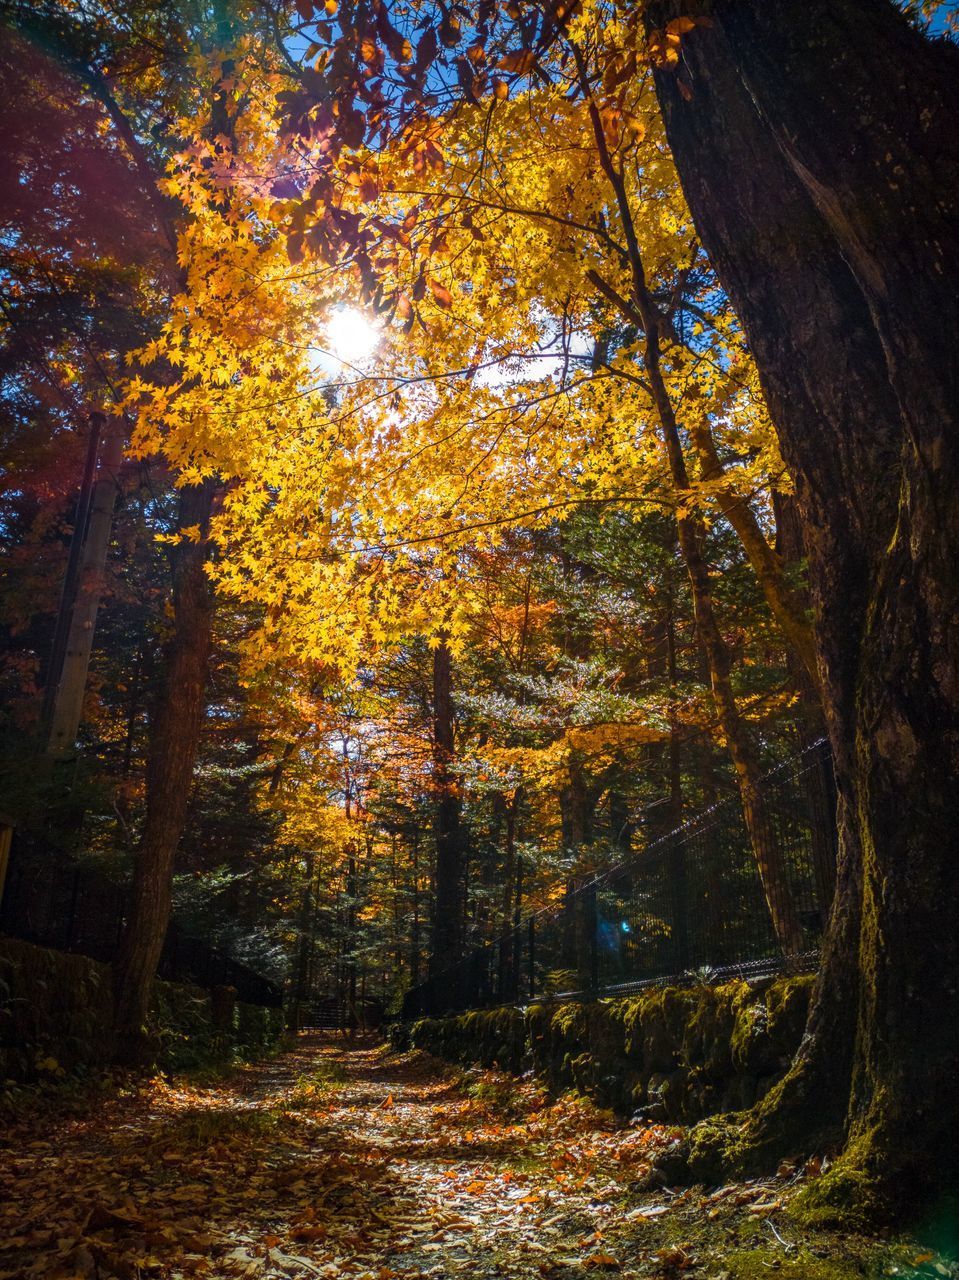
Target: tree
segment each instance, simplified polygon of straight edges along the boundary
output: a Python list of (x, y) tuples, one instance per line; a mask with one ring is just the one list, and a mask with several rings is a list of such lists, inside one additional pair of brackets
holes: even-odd
[[(190, 285), (183, 234), (186, 214), (170, 172), (180, 139), (177, 120), (200, 120), (198, 140), (204, 151), (196, 166), (206, 179), (199, 200), (222, 233), (229, 219), (228, 178), (221, 172), (234, 114), (243, 113), (243, 95), (229, 87), (233, 66), (226, 58), (237, 32), (219, 5), (201, 15), (147, 2), (116, 15), (106, 5), (95, 13), (72, 12), (56, 4), (2, 7), (4, 20), (57, 58), (70, 91), (81, 103), (80, 120), (91, 125), (92, 146), (84, 129), (72, 128), (87, 151), (105, 151), (110, 160), (98, 162), (105, 177), (120, 168), (141, 207), (142, 220), (149, 229), (143, 261), (127, 262), (132, 235), (122, 236), (120, 261), (129, 277), (155, 268), (153, 308), (168, 315)], [(147, 782), (148, 802), (135, 871), (132, 904), (115, 970), (115, 1023), (122, 1052), (135, 1056), (143, 1047), (143, 1029), (152, 983), (169, 916), (174, 856), (183, 830), (203, 714), (212, 596), (205, 565), (215, 486), (209, 469), (181, 477), (180, 520), (170, 555), (174, 623), (169, 640), (165, 677), (156, 700)], [(135, 359), (132, 349), (149, 336), (155, 345), (161, 325), (130, 327), (138, 337), (97, 361), (97, 327), (104, 328), (98, 317), (76, 336), (115, 402), (125, 393), (127, 408), (137, 409), (136, 374), (124, 378), (117, 366)], [(103, 241), (103, 206), (112, 196), (105, 185), (95, 209), (55, 196), (54, 227), (69, 219), (95, 244)], [(49, 197), (49, 164), (33, 162), (28, 169), (33, 199)], [(174, 392), (169, 366), (159, 378), (169, 398)], [(157, 239), (164, 245), (159, 269), (154, 267)], [(140, 430), (141, 456), (151, 453)]]
[(818, 646), (840, 795), (842, 830), (838, 891), (806, 1038), (791, 1072), (726, 1147), (748, 1159), (810, 1144), (810, 1135), (844, 1131), (845, 1156), (806, 1197), (811, 1210), (826, 1215), (849, 1204), (875, 1214), (934, 1190), (955, 1173), (955, 1152), (940, 1140), (959, 1125), (959, 936), (942, 926), (941, 907), (959, 894), (954, 834), (959, 816), (959, 576), (954, 565), (959, 538), (959, 359), (953, 339), (959, 312), (959, 56), (949, 43), (925, 39), (885, 0), (819, 0), (803, 6), (720, 0), (707, 6), (679, 6), (651, 3), (645, 16), (657, 49), (665, 32), (683, 33), (675, 56), (658, 58), (656, 81), (670, 143), (698, 229), (747, 331), (797, 495), (810, 561)]
[[(212, 599), (205, 568), (212, 483), (185, 488), (180, 504), (180, 528), (173, 563), (173, 632), (167, 647), (160, 696), (151, 727), (146, 779), (147, 799), (143, 832), (135, 862), (130, 913), (114, 966), (115, 997), (114, 1024), (120, 1057), (136, 1061), (144, 1054), (144, 1032), (153, 984), (171, 914), (174, 858), (184, 829), (204, 709), (211, 636)], [(184, 535), (183, 529), (198, 529), (195, 539)]]
[(454, 713), (452, 695), (452, 656), (446, 640), (441, 637), (432, 652), (433, 785), (435, 789), (434, 833), (436, 850), (435, 867), (434, 912), (431, 952), (431, 970), (440, 972), (459, 959), (463, 952), (466, 879), (464, 836), (461, 819), (461, 805), (455, 768), (456, 751)]

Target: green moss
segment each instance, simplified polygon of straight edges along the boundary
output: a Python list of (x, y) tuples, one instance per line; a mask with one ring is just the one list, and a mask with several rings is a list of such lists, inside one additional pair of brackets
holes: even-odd
[[(111, 1061), (112, 990), (109, 967), (83, 956), (38, 947), (13, 939), (0, 939), (0, 1077), (22, 1081), (88, 1069), (100, 1069)], [(170, 1070), (192, 1068), (235, 1056), (252, 1057), (274, 1045), (283, 1031), (283, 1011), (239, 1004), (232, 989), (221, 988), (214, 992), (180, 984), (156, 983), (150, 1017), (157, 1050), (157, 1065)]]
[(806, 1019), (814, 978), (808, 974), (777, 979), (764, 989), (751, 988), (745, 983), (736, 984), (738, 989), (733, 993), (732, 1008), (734, 1018), (730, 1041), (734, 1069), (740, 1074), (764, 1077), (780, 1074), (785, 1070), (801, 1038)]
[(769, 1032), (775, 1050), (781, 1055), (792, 1055), (805, 1027), (816, 975), (808, 974), (777, 979), (766, 992)]
[(818, 1257), (803, 1247), (787, 1254), (781, 1246), (748, 1250), (734, 1251), (721, 1257), (721, 1270), (728, 1273), (729, 1280), (767, 1280), (770, 1275), (786, 1278), (793, 1277), (797, 1280), (861, 1280), (864, 1274), (860, 1263), (856, 1260), (840, 1260)]
[(728, 1169), (735, 1165), (740, 1148), (742, 1126), (735, 1115), (722, 1114), (700, 1121), (690, 1130), (687, 1138), (688, 1146), (688, 1163), (691, 1177), (694, 1182), (712, 1184), (722, 1181)]
[(452, 1062), (464, 1064), (474, 1062), (486, 1067), (497, 1067), (517, 1074), (524, 1068), (526, 1055), (526, 1028), (522, 1012), (509, 1006), (498, 1009), (475, 1011), (449, 1018), (426, 1018), (413, 1023), (401, 1037), (394, 1033), (391, 1038), (395, 1046), (420, 1049)]
[[(533, 1005), (524, 1012), (508, 1007), (439, 1019), (423, 1019), (390, 1036), (396, 1046), (420, 1048), (458, 1064), (475, 1063), (517, 1073), (529, 1068), (554, 1091), (573, 1089), (621, 1114), (630, 1115), (640, 1106), (651, 1119), (689, 1123), (720, 1112), (740, 1111), (753, 1105), (784, 1073), (801, 1037), (813, 978), (805, 976), (780, 979), (757, 986), (738, 980), (712, 987), (705, 985), (690, 988), (656, 987), (623, 999)], [(717, 1143), (715, 1133), (703, 1134), (700, 1144), (703, 1168), (718, 1169), (733, 1147), (747, 1148), (736, 1130)]]
[(715, 987), (699, 988), (691, 1004), (683, 1041), (683, 1056), (688, 1065), (701, 1067), (706, 1077), (714, 1081), (726, 1080), (732, 1073), (732, 1056), (731, 1045), (735, 1022), (735, 1006), (741, 989), (745, 984), (734, 982)]
[[(848, 1144), (839, 1160), (824, 1173), (805, 1186), (790, 1204), (790, 1215), (803, 1226), (849, 1230), (866, 1230), (890, 1218), (892, 1209), (887, 1192), (890, 1183), (895, 1181), (896, 1160), (890, 1157), (877, 1159), (877, 1134), (873, 1131), (861, 1135)], [(907, 1186), (903, 1183), (900, 1194), (908, 1195)], [(875, 1169), (882, 1169), (882, 1175), (877, 1175)]]

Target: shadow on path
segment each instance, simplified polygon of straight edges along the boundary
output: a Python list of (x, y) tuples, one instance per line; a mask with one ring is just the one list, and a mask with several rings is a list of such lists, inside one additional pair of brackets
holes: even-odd
[(783, 1275), (838, 1278), (863, 1271), (817, 1270), (816, 1259), (775, 1224), (785, 1187), (773, 1180), (704, 1192), (643, 1191), (650, 1158), (672, 1138), (664, 1128), (622, 1129), (585, 1101), (548, 1099), (537, 1086), (482, 1072), (459, 1073), (421, 1054), (395, 1054), (380, 1042), (302, 1035), (290, 1052), (212, 1082), (148, 1080), (70, 1116), (55, 1112), (9, 1127), (0, 1140), (0, 1280), (190, 1280), (194, 1277), (389, 1280), (427, 1275), (465, 1280), (571, 1280), (575, 1276), (724, 1276), (731, 1280), (768, 1271), (742, 1270), (736, 1258), (771, 1249), (769, 1267)]

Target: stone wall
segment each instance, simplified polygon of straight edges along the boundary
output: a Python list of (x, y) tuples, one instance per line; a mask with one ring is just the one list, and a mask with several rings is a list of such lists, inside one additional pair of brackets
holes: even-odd
[[(38, 947), (16, 939), (0, 938), (0, 1080), (29, 1080), (81, 1069), (104, 1067), (110, 1060), (111, 987), (109, 967), (83, 956)], [(151, 1020), (158, 1040), (158, 1066), (165, 1069), (185, 1068), (235, 1056), (250, 1057), (275, 1045), (283, 1029), (283, 1011), (238, 1003), (231, 988), (204, 989), (180, 984), (156, 983)]]
[(516, 1074), (531, 1068), (553, 1091), (575, 1090), (624, 1115), (641, 1114), (652, 1120), (692, 1122), (714, 1113), (750, 1106), (783, 1075), (801, 1039), (814, 977), (805, 975), (755, 982), (735, 981), (715, 986), (653, 988), (636, 996), (585, 1003), (537, 1004), (522, 1010), (508, 1007), (439, 1019), (427, 1019), (394, 1028), (393, 1041), (399, 1047), (421, 1048), (452, 1062), (498, 1068)]

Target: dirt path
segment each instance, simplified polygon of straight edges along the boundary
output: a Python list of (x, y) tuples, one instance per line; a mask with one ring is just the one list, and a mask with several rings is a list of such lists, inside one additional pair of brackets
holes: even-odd
[(521, 1086), (488, 1073), (455, 1073), (420, 1055), (396, 1055), (380, 1045), (349, 1045), (312, 1037), (284, 1056), (205, 1086), (156, 1080), (113, 1096), (72, 1116), (55, 1113), (6, 1130), (0, 1155), (0, 1280), (45, 1280), (222, 1277), (387, 1280), (428, 1275), (466, 1280), (519, 1280), (602, 1275), (743, 1279), (771, 1273), (821, 1280), (858, 1275), (950, 1275), (930, 1270), (932, 1255), (896, 1272), (891, 1257), (872, 1263), (865, 1243), (799, 1239), (780, 1213), (790, 1179), (728, 1187), (715, 1194), (641, 1190), (651, 1155), (672, 1139), (668, 1129), (620, 1130), (587, 1103), (548, 1101), (532, 1083)]

